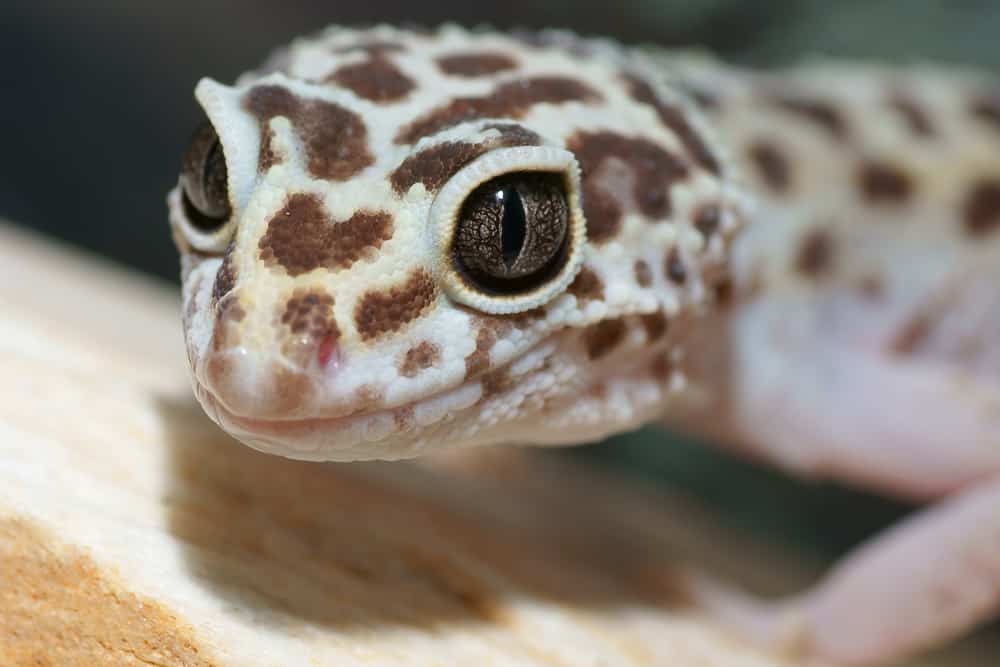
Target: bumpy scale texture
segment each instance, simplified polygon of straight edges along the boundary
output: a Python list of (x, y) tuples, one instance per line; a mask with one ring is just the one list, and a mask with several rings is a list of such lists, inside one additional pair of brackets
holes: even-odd
[[(233, 211), (230, 238), (213, 252), (197, 249), (183, 239), (184, 213), (179, 189), (170, 195), (171, 218), (184, 259), (185, 332), (197, 395), (208, 413), (235, 436), (261, 450), (299, 458), (330, 460), (406, 457), (431, 448), (504, 442), (569, 443), (594, 440), (656, 417), (684, 382), (681, 362), (685, 333), (724, 275), (729, 243), (746, 216), (726, 162), (689, 99), (666, 87), (646, 60), (610, 44), (556, 33), (514, 37), (449, 28), (426, 34), (381, 27), (362, 31), (335, 29), (293, 44), (231, 87), (204, 79), (196, 92), (225, 152)], [(580, 179), (577, 207), (587, 219), (583, 261), (571, 283), (538, 306), (497, 316), (452, 300), (440, 282), (447, 260), (431, 230), (434, 198), (464, 166), (511, 147), (550, 147), (570, 152)]]

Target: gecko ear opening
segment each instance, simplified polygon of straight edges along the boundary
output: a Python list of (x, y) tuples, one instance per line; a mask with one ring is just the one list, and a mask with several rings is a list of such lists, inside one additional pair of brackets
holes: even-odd
[(586, 242), (586, 226), (580, 203), (579, 168), (572, 154), (562, 149), (545, 146), (496, 149), (477, 159), (456, 173), (436, 196), (431, 208), (433, 254), (443, 289), (453, 300), (485, 313), (504, 314), (521, 312), (540, 306), (564, 291), (579, 271)]

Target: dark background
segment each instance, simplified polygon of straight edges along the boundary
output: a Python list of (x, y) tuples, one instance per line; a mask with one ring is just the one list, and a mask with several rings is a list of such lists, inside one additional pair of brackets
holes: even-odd
[[(630, 43), (646, 42), (679, 47), (704, 47), (732, 61), (763, 66), (790, 63), (812, 54), (906, 62), (934, 60), (1000, 69), (1000, 1), (923, 0), (842, 1), (638, 0), (594, 3), (569, 0), (476, 2), (364, 0), (356, 3), (292, 0), (280, 3), (181, 0), (62, 3), (44, 0), (4, 2), (0, 10), (0, 128), (0, 216), (176, 282), (177, 261), (165, 220), (164, 194), (175, 182), (180, 155), (200, 115), (192, 99), (192, 87), (202, 74), (226, 81), (261, 61), (272, 47), (330, 23), (412, 22), (432, 26), (447, 20), (467, 24), (489, 23), (499, 27), (568, 27), (585, 34), (603, 34)], [(726, 458), (706, 447), (648, 430), (576, 454), (675, 487), (712, 502), (732, 524), (789, 542), (828, 558), (906, 512), (908, 508), (824, 483), (803, 483)]]

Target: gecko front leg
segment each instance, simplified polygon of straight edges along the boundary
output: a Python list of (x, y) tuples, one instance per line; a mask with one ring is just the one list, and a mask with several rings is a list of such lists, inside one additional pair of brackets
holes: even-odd
[(777, 462), (796, 474), (820, 478), (838, 478), (905, 497), (935, 502), (921, 513), (877, 537), (838, 564), (815, 589), (791, 601), (771, 605), (751, 603), (741, 596), (723, 594), (716, 586), (694, 586), (695, 597), (727, 623), (753, 638), (840, 664), (881, 664), (949, 639), (996, 614), (1000, 597), (1000, 450), (996, 447), (998, 390), (947, 364), (881, 359), (860, 349), (837, 349), (835, 345), (812, 347), (809, 357), (788, 344), (771, 351), (784, 355), (771, 381), (755, 380), (751, 385), (760, 393), (744, 398), (746, 415), (734, 416), (729, 434), (758, 456)]
[(763, 605), (700, 580), (691, 590), (706, 607), (751, 637), (836, 664), (869, 665), (894, 660), (954, 636), (996, 614), (1000, 600), (1000, 294), (1000, 129), (993, 81), (978, 76), (946, 76), (933, 71), (837, 67), (806, 68), (779, 76), (740, 74), (688, 64), (689, 83), (710, 95), (712, 119), (742, 161), (761, 203), (753, 223), (734, 249), (734, 282), (729, 306), (706, 322), (690, 352), (704, 391), (672, 420), (803, 476), (839, 479), (910, 499), (937, 503), (846, 557), (815, 589), (787, 602)]
[(1000, 606), (1000, 567), (996, 558), (1000, 547), (1000, 480), (971, 487), (907, 520), (845, 558), (815, 588), (790, 600), (769, 604), (736, 593), (696, 574), (688, 581), (693, 598), (725, 624), (760, 644), (810, 659), (816, 664), (865, 665), (888, 663), (951, 639), (995, 614)]

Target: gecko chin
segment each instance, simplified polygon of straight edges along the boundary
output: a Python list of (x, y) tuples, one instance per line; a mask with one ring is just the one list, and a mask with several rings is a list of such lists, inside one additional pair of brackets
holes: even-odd
[(195, 394), (207, 414), (221, 427), (243, 443), (261, 451), (290, 458), (319, 461), (346, 461), (404, 459), (443, 449), (496, 444), (565, 445), (597, 440), (611, 434), (634, 428), (661, 412), (671, 389), (672, 373), (664, 349), (625, 350), (596, 365), (585, 366), (586, 351), (564, 342), (580, 333), (572, 330), (547, 339), (515, 359), (470, 380), (461, 381), (413, 400), (390, 404), (373, 395), (365, 407), (346, 402), (311, 412), (282, 405), (282, 416), (262, 417), (260, 410), (244, 413), (231, 409), (207, 384), (194, 377)]

